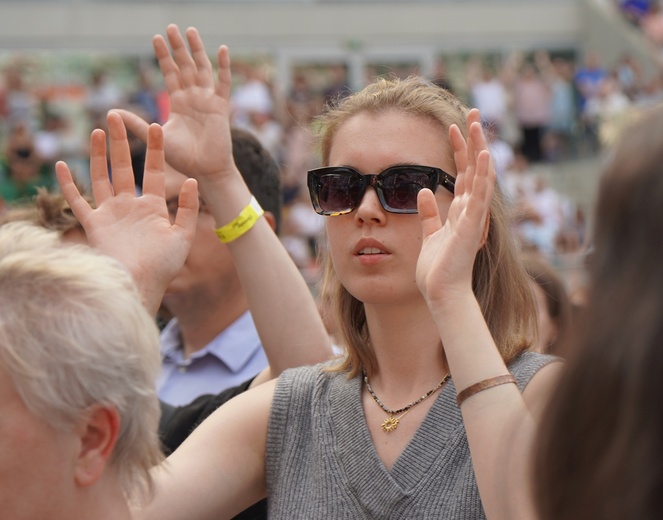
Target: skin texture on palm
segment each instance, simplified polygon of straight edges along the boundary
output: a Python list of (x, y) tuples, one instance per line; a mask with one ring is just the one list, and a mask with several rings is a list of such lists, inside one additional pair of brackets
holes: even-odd
[(193, 239), (199, 205), (196, 180), (188, 180), (183, 184), (180, 192), (178, 212), (174, 222), (170, 222), (165, 200), (163, 138), (161, 127), (155, 124), (149, 126), (143, 190), (143, 195), (136, 197), (129, 147), (125, 127), (119, 115), (111, 111), (108, 116), (112, 181), (108, 172), (105, 134), (100, 128), (91, 133), (90, 159), (92, 187), (96, 208), (92, 208), (79, 192), (65, 162), (56, 163), (56, 172), (63, 194), (85, 231), (91, 246), (121, 261), (131, 273), (140, 290), (146, 307), (155, 315), (167, 285), (184, 263)]

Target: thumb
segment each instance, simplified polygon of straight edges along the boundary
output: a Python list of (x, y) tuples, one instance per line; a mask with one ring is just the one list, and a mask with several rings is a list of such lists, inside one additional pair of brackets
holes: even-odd
[(174, 225), (183, 229), (188, 238), (193, 239), (197, 222), (199, 206), (197, 183), (194, 179), (189, 178), (183, 184), (179, 196), (179, 205), (175, 220)]
[(120, 115), (126, 128), (142, 142), (147, 143), (149, 124), (139, 116), (132, 112), (124, 109), (114, 109), (112, 110)]
[(422, 189), (419, 193), (417, 199), (417, 206), (422, 228), (422, 239), (424, 240), (442, 228), (442, 223), (440, 217), (436, 199), (432, 191), (428, 189)]

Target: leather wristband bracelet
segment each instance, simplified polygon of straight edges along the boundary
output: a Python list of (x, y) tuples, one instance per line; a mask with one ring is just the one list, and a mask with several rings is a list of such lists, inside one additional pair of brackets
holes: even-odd
[(457, 398), (459, 408), (465, 400), (478, 393), (493, 387), (505, 384), (517, 383), (512, 374), (507, 374), (486, 379), (470, 386), (458, 393)]
[(264, 211), (253, 195), (249, 203), (233, 221), (215, 230), (216, 234), (223, 243), (229, 243), (240, 237), (250, 230), (264, 213)]

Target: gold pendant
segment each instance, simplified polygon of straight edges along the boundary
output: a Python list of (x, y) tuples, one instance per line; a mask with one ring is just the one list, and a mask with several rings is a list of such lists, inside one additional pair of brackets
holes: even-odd
[(389, 433), (395, 430), (398, 426), (399, 422), (399, 418), (393, 417), (394, 416), (390, 416), (385, 419), (381, 425), (381, 427), (385, 432)]

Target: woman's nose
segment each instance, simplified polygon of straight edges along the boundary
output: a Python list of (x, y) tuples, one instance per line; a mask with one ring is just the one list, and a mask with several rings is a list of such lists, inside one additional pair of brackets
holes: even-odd
[(356, 210), (356, 218), (364, 222), (369, 221), (380, 222), (384, 221), (385, 211), (381, 204), (376, 190), (372, 187), (367, 187), (367, 188)]

